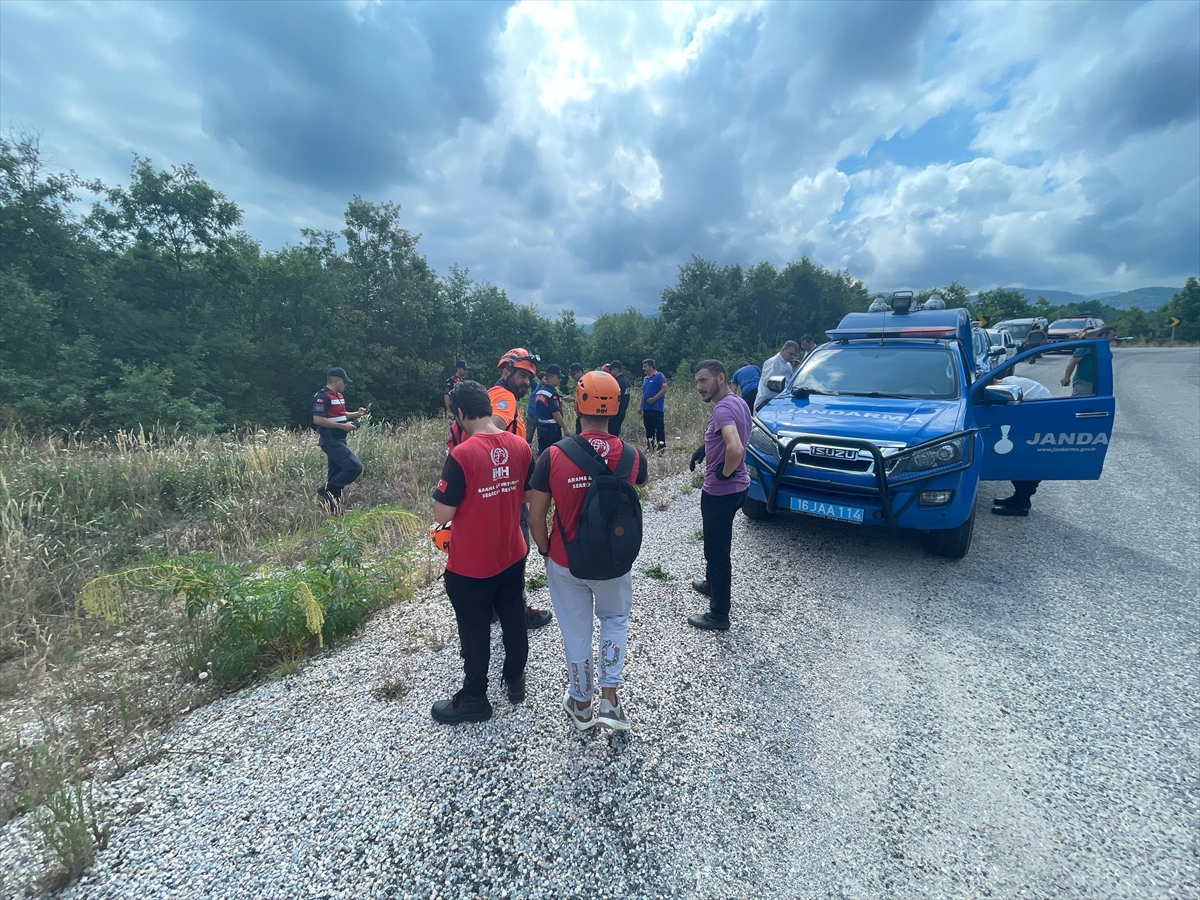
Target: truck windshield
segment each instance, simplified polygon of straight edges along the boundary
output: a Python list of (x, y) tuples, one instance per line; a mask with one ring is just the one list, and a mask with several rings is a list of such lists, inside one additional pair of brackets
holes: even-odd
[(1067, 329), (1082, 329), (1086, 324), (1086, 320), (1082, 318), (1074, 319), (1061, 319), (1054, 322), (1049, 328), (1056, 330)]
[(830, 394), (901, 397), (918, 399), (956, 399), (959, 392), (958, 377), (953, 354), (940, 347), (911, 347), (905, 348), (870, 346), (831, 347), (813, 355), (801, 368), (793, 381), (792, 390)]
[(998, 330), (1007, 331), (1012, 337), (1015, 343), (1022, 343), (1032, 328), (1032, 323), (1024, 324), (1004, 324)]

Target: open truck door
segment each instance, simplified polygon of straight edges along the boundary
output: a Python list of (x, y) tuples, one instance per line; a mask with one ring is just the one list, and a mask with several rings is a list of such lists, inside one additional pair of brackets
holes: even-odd
[[(1111, 351), (1106, 340), (1060, 342), (1053, 346), (1057, 353), (1068, 352), (1070, 356), (1041, 356), (1041, 361), (1062, 360), (1065, 369), (1069, 359), (1076, 359), (1076, 375), (1091, 376), (1080, 379), (1091, 385), (1089, 394), (1082, 396), (1054, 396), (1037, 398), (1043, 391), (1023, 388), (1018, 379), (1005, 383), (1006, 375), (1022, 378), (1017, 367), (1037, 359), (1044, 349), (1025, 351), (979, 380), (969, 391), (983, 442), (982, 481), (1096, 480), (1100, 477), (1113, 428), (1115, 410)], [(1058, 370), (1042, 364), (1037, 374), (1053, 379), (1057, 391)]]

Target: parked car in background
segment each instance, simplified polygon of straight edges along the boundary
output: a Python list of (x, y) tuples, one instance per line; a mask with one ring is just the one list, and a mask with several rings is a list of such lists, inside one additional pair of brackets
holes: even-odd
[(998, 353), (993, 361), (993, 367), (1013, 357), (1017, 352), (1017, 344), (1011, 334), (1007, 330), (993, 329), (985, 330), (992, 347), (1003, 351), (1002, 355)]
[(1090, 333), (1102, 327), (1105, 323), (1100, 317), (1081, 316), (1059, 319), (1049, 325), (1048, 338), (1050, 343), (1081, 339)]
[(1003, 320), (992, 327), (997, 330), (1007, 331), (1012, 337), (1020, 352), (1032, 348), (1026, 343), (1029, 334), (1036, 324), (1044, 334), (1048, 329), (1050, 323), (1043, 317), (1034, 317), (1032, 318), (1016, 318)]

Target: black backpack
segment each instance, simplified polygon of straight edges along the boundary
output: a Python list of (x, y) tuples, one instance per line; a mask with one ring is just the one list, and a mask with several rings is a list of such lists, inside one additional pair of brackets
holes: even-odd
[(628, 479), (637, 459), (637, 451), (622, 440), (622, 454), (615, 470), (611, 470), (587, 440), (573, 434), (554, 445), (593, 480), (583, 500), (574, 540), (567, 543), (565, 530), (556, 510), (555, 516), (565, 547), (571, 574), (582, 580), (606, 580), (620, 577), (630, 572), (640, 550), (642, 539), (642, 512), (639, 497)]

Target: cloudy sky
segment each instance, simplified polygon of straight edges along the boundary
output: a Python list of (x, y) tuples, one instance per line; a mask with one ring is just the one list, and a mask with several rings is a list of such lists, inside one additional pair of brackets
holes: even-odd
[(863, 279), (873, 290), (963, 282), (974, 288), (1013, 285), (1091, 292), (1180, 283), (1200, 269), (1200, 3), (640, 3), (632, 4), (291, 2), (60, 3), (5, 0), (0, 5), (0, 124), (39, 132), (51, 164), (113, 183), (126, 183), (134, 152), (162, 167), (189, 162), (245, 211), (245, 228), (268, 249), (299, 242), (300, 227), (337, 228), (351, 195), (400, 202), (404, 227), (424, 235), (420, 247), (440, 273), (455, 262), (543, 310), (574, 307), (583, 319), (631, 304), (648, 311), (693, 253), (725, 263), (785, 262), (805, 256)]

